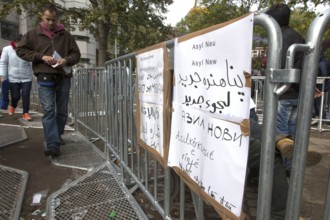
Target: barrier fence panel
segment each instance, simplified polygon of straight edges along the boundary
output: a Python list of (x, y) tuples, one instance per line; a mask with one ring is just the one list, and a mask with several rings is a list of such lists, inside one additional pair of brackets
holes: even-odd
[[(330, 131), (330, 127), (329, 127), (325, 125), (330, 125), (330, 120), (329, 116), (330, 114), (330, 110), (329, 91), (324, 91), (325, 85), (325, 84), (329, 84), (330, 77), (322, 77), (318, 76), (317, 79), (316, 84), (318, 84), (321, 88), (320, 92), (321, 91), (324, 95), (323, 94), (320, 98), (320, 109), (324, 109), (324, 111), (320, 111), (318, 116), (318, 114), (314, 111), (316, 110), (313, 111), (312, 124), (311, 130), (316, 130), (320, 132), (326, 131)], [(252, 76), (252, 92), (251, 96), (256, 106), (256, 112), (259, 118), (259, 123), (262, 123), (263, 115), (263, 98), (265, 83), (265, 76)], [(325, 118), (323, 114), (326, 112), (326, 116)], [(315, 109), (315, 104), (314, 107)]]
[[(85, 135), (90, 138), (96, 137), (105, 140), (107, 127), (106, 118), (106, 98), (105, 89), (106, 85), (105, 80), (105, 72), (104, 68), (88, 68), (86, 69), (81, 69), (75, 70), (74, 77), (72, 81), (72, 85), (73, 99), (71, 99), (71, 103), (74, 103), (75, 126), (76, 130), (81, 131)], [(85, 133), (80, 130), (79, 125), (85, 125), (82, 127), (86, 128)]]
[[(153, 203), (155, 207), (163, 216), (168, 214), (160, 204), (170, 193), (165, 193), (164, 180), (167, 175), (168, 170), (159, 165), (157, 161), (146, 151), (137, 145), (137, 136), (134, 116), (136, 111), (135, 91), (136, 87), (135, 82), (136, 78), (134, 62), (135, 58), (135, 54), (130, 54), (123, 57), (113, 60), (107, 62), (105, 66), (107, 74), (106, 80), (107, 82), (107, 98), (108, 108), (107, 110), (109, 119), (108, 146), (110, 153), (120, 162), (120, 166), (123, 182), (132, 187), (132, 191), (140, 188), (144, 193)], [(178, 192), (174, 188), (176, 185), (172, 184), (172, 190)], [(167, 197), (166, 201), (168, 204), (169, 200)]]
[[(299, 100), (303, 100), (298, 103), (297, 125), (295, 138), (293, 159), (292, 166), (296, 169), (293, 169), (290, 178), (289, 192), (286, 213), (286, 219), (298, 219), (300, 212), (300, 205), (302, 196), (304, 177), (306, 160), (308, 148), (310, 129), (308, 129), (310, 125), (313, 106), (309, 103), (313, 103), (314, 99), (315, 86), (318, 70), (318, 65), (320, 56), (322, 36), (326, 28), (330, 23), (330, 8), (323, 13), (317, 16), (313, 21), (309, 27), (306, 38), (306, 44), (309, 48), (308, 52), (304, 54), (304, 59), (300, 81), (300, 85)], [(323, 219), (327, 219), (325, 215)]]
[[(137, 79), (137, 53), (132, 53), (106, 62), (104, 68), (88, 68), (75, 70), (72, 86), (72, 97), (71, 102), (74, 106), (71, 111), (74, 117), (76, 130), (80, 131), (89, 138), (95, 137), (102, 140), (106, 146), (104, 150), (110, 160), (117, 166), (122, 182), (129, 187), (132, 193), (138, 189), (143, 192), (164, 219), (172, 219), (171, 212), (175, 197), (179, 194), (179, 219), (186, 219), (186, 212), (190, 209), (186, 194), (187, 188), (191, 191), (193, 203), (195, 210), (195, 217), (200, 220), (204, 218), (205, 203), (204, 198), (195, 193), (191, 186), (185, 184), (184, 179), (179, 176), (153, 153), (138, 144), (139, 138), (136, 114), (139, 105), (136, 95), (138, 87), (136, 83)], [(260, 121), (263, 125), (262, 145), (258, 194), (257, 219), (262, 220), (270, 219), (271, 200), (275, 147), (276, 120), (278, 101), (278, 96), (290, 83), (299, 82), (299, 77), (293, 78), (300, 72), (290, 68), (280, 71), (280, 58), (282, 43), (280, 28), (275, 20), (264, 14), (254, 16), (254, 24), (262, 26), (269, 37), (267, 60), (267, 66), (264, 77), (252, 77), (252, 81), (257, 112), (261, 117)], [(305, 101), (299, 103), (297, 134), (300, 138), (294, 143), (299, 147), (293, 157), (294, 168), (291, 175), (286, 220), (299, 219), (303, 177), (306, 161), (306, 157), (312, 111), (313, 96), (316, 79), (316, 71), (320, 50), (320, 39), (330, 18), (330, 9), (313, 21), (306, 39), (306, 45), (293, 45), (288, 52), (288, 63), (296, 50), (307, 51), (305, 58), (300, 84), (302, 89), (299, 98)], [(165, 43), (162, 47), (170, 63), (170, 71), (166, 72), (167, 76), (173, 77), (174, 63), (174, 39)], [(329, 210), (325, 210), (324, 220), (328, 214)], [(329, 102), (325, 102), (327, 107), (329, 111)], [(329, 199), (325, 206), (329, 208)], [(289, 75), (283, 78), (284, 73)], [(324, 119), (320, 118), (321, 125)], [(38, 100), (33, 98), (34, 102)]]

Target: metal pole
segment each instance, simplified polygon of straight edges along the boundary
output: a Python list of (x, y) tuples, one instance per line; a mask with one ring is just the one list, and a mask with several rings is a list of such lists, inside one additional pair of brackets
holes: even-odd
[(286, 213), (286, 220), (292, 220), (299, 219), (300, 211), (300, 206), (303, 188), (305, 170), (305, 166), (309, 142), (311, 118), (314, 99), (314, 94), (319, 60), (321, 48), (321, 40), (322, 34), (330, 20), (330, 9), (329, 9), (323, 13), (317, 16), (309, 27), (306, 39), (306, 43), (310, 46), (311, 50), (305, 53), (300, 81), (300, 88), (298, 108), (297, 126), (294, 147), (295, 151), (293, 156), (292, 169), (290, 180), (288, 199)]
[(260, 171), (258, 195), (257, 216), (257, 220), (263, 220), (270, 219), (270, 212), (272, 191), (273, 179), (274, 158), (275, 154), (275, 142), (276, 120), (278, 103), (278, 99), (274, 92), (277, 86), (270, 80), (272, 72), (272, 69), (279, 69), (281, 65), (281, 60), (282, 36), (280, 28), (277, 22), (269, 16), (264, 14), (255, 16), (255, 24), (260, 25), (266, 29), (267, 34), (269, 41), (268, 45), (267, 64), (265, 75), (265, 84), (264, 103), (263, 107), (264, 119), (262, 137), (262, 146), (260, 162)]

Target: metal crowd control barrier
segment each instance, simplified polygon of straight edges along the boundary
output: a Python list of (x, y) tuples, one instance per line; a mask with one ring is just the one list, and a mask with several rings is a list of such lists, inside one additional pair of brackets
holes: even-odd
[[(320, 97), (320, 105), (319, 109), (324, 109), (324, 111), (320, 111), (319, 115), (314, 111), (313, 117), (312, 120), (312, 125), (317, 125), (312, 127), (311, 126), (311, 130), (316, 130), (320, 132), (326, 131), (330, 131), (330, 127), (327, 128), (327, 127), (323, 125), (329, 125), (330, 123), (329, 114), (330, 116), (330, 98), (329, 93), (328, 91), (324, 91), (326, 83), (330, 83), (325, 80), (330, 80), (330, 77), (317, 77), (317, 79), (316, 84), (320, 85), (321, 89), (320, 91), (324, 94)], [(265, 76), (252, 76), (252, 90), (253, 88), (252, 94), (252, 98), (255, 103), (256, 107), (256, 111), (259, 118), (259, 122), (262, 123), (263, 115), (263, 99), (265, 80)], [(323, 113), (326, 113), (327, 117), (324, 117)]]
[[(319, 85), (321, 85), (321, 92), (325, 94), (320, 97), (320, 105), (319, 107), (320, 111), (318, 116), (317, 114), (317, 118), (313, 118), (313, 121), (317, 122), (317, 126), (316, 128), (312, 128), (312, 130), (318, 130), (319, 132), (326, 131), (330, 131), (330, 128), (324, 128), (323, 126), (325, 122), (328, 126), (330, 123), (330, 117), (329, 119), (330, 113), (330, 109), (329, 92), (327, 91), (325, 91), (325, 84), (327, 83), (329, 84), (328, 80), (330, 80), (330, 77), (317, 77), (317, 79), (316, 83)], [(322, 115), (325, 113), (327, 115)]]
[[(308, 147), (308, 142), (310, 131), (310, 129), (305, 129), (310, 126), (312, 111), (312, 107), (309, 103), (313, 103), (318, 66), (321, 48), (321, 38), (326, 28), (330, 23), (330, 11), (329, 9), (317, 16), (310, 25), (306, 38), (306, 44), (310, 49), (305, 53), (300, 82), (300, 89), (299, 100), (305, 100), (300, 102), (299, 101), (298, 109), (297, 128), (294, 146), (295, 150), (293, 157), (293, 163), (292, 165), (294, 168), (290, 178), (289, 193), (286, 212), (286, 219), (299, 219), (300, 203), (302, 195), (306, 159)], [(325, 209), (324, 212), (324, 220), (330, 218), (329, 211)], [(329, 207), (329, 199), (325, 205), (325, 207)], [(329, 197), (328, 193), (327, 197)]]
[[(137, 145), (137, 137), (134, 118), (135, 106), (135, 54), (131, 53), (105, 63), (105, 68), (95, 68), (79, 69), (75, 71), (73, 85), (72, 102), (74, 106), (73, 112), (76, 130), (81, 131), (91, 139), (95, 138), (100, 139), (105, 143), (104, 151), (117, 166), (121, 176), (121, 181), (134, 192), (138, 187), (143, 192), (164, 219), (172, 219), (169, 211), (175, 196), (180, 189), (180, 219), (185, 219), (185, 185), (170, 168), (161, 166), (153, 156)], [(257, 220), (270, 220), (270, 214), (275, 147), (276, 120), (278, 101), (278, 97), (275, 92), (286, 88), (278, 85), (298, 82), (297, 71), (293, 69), (280, 70), (280, 57), (282, 45), (282, 39), (280, 29), (275, 20), (264, 14), (255, 15), (255, 24), (264, 27), (269, 38), (266, 74), (264, 78), (261, 93), (255, 100), (263, 116), (263, 127), (262, 146), (257, 211)], [(316, 18), (311, 25), (307, 36), (305, 45), (293, 45), (288, 52), (288, 64), (292, 59), (296, 50), (305, 51), (304, 64), (300, 82), (301, 88), (299, 99), (305, 101), (299, 103), (297, 130), (297, 138), (295, 144), (296, 149), (293, 158), (293, 168), (290, 180), (289, 196), (287, 206), (286, 220), (293, 220), (299, 218), (303, 180), (305, 168), (308, 141), (309, 137), (313, 98), (320, 50), (321, 38), (325, 28), (330, 19), (330, 9)], [(203, 211), (204, 207), (203, 200), (192, 193), (197, 220), (204, 219)], [(173, 70), (173, 51), (174, 39), (165, 43), (171, 54), (171, 64)], [(329, 212), (330, 203), (329, 199), (325, 203), (324, 219), (330, 219)], [(327, 197), (329, 198), (329, 189)]]

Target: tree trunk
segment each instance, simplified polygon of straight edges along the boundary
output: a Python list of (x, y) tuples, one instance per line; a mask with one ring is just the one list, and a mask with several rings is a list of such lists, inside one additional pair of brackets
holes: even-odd
[(102, 22), (101, 22), (97, 24), (98, 28), (98, 41), (99, 45), (98, 52), (98, 61), (97, 65), (101, 67), (105, 65), (104, 64), (107, 60), (109, 58), (107, 54), (108, 46), (109, 29), (110, 29), (108, 25)]

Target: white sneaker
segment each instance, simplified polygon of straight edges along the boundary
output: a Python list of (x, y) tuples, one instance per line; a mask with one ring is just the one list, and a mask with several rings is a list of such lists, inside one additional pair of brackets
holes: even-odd
[(320, 119), (314, 119), (311, 121), (311, 125), (315, 125), (318, 124), (319, 120)]

